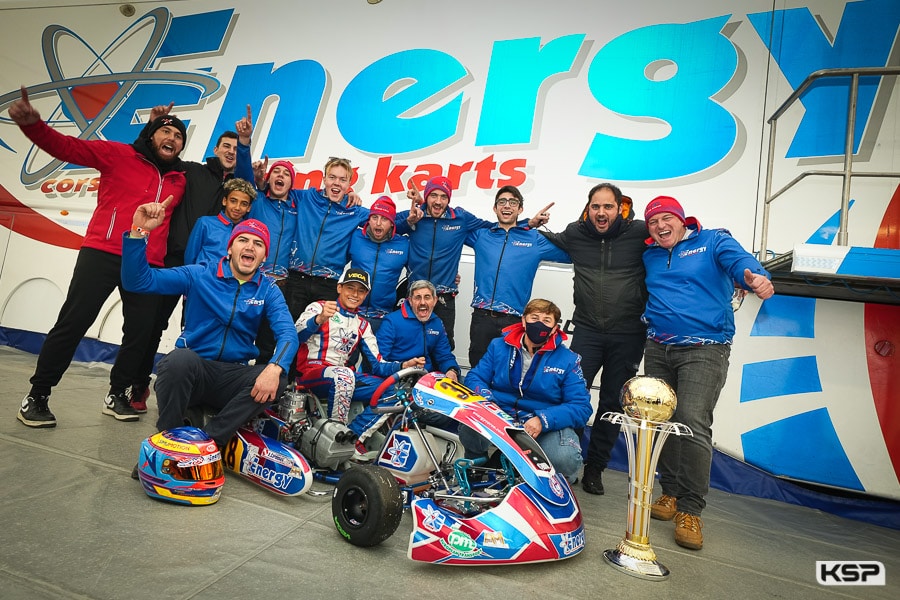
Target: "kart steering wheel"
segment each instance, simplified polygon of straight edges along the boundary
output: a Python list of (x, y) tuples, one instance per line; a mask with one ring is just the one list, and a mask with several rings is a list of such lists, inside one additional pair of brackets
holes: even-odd
[(370, 407), (375, 408), (386, 390), (392, 385), (407, 377), (417, 375), (415, 381), (428, 373), (425, 369), (418, 367), (409, 367), (398, 371), (383, 381), (375, 390), (370, 401)]

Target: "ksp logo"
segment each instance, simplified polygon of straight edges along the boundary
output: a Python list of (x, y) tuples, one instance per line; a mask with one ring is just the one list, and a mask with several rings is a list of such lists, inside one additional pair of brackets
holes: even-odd
[(818, 584), (831, 586), (842, 585), (886, 585), (885, 567), (880, 561), (816, 561), (816, 576)]

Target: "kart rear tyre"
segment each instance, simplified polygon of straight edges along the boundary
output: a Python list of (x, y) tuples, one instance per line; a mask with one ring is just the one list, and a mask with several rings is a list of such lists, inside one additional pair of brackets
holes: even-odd
[(335, 488), (332, 501), (333, 520), (339, 533), (352, 544), (361, 547), (370, 547), (380, 544), (395, 532), (401, 520), (403, 509), (402, 496), (397, 481), (386, 469), (372, 465), (357, 465), (346, 471), (339, 480)]

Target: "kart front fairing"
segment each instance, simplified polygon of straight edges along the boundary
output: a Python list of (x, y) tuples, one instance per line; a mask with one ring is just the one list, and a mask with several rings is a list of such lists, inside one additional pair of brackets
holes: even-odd
[(561, 474), (557, 474), (536, 442), (511, 420), (498, 406), (459, 384), (438, 374), (432, 373), (420, 378), (413, 390), (413, 401), (420, 407), (446, 415), (476, 430), (500, 450), (521, 478), (497, 504), (471, 517), (449, 507), (436, 496), (415, 496), (411, 502), (414, 524), (408, 555), (413, 560), (452, 565), (482, 565), (539, 562), (568, 558), (581, 552), (584, 546), (584, 527), (578, 503), (568, 483)]

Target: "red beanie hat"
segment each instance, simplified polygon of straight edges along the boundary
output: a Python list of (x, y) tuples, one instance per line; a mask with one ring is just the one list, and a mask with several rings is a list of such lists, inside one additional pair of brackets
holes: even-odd
[(683, 208), (677, 200), (668, 196), (658, 196), (649, 202), (645, 209), (644, 216), (644, 220), (647, 221), (653, 216), (659, 213), (670, 213), (676, 216), (684, 225), (686, 218)]
[(370, 209), (370, 215), (379, 215), (383, 216), (393, 223), (396, 217), (396, 207), (394, 201), (388, 196), (384, 195), (381, 196), (375, 201)]
[(428, 196), (432, 191), (439, 190), (443, 191), (449, 199), (452, 197), (452, 185), (449, 179), (442, 176), (432, 178), (427, 182), (422, 196), (423, 200), (427, 200)]
[(235, 239), (242, 234), (248, 234), (256, 236), (263, 240), (267, 257), (269, 252), (270, 238), (268, 229), (265, 224), (255, 219), (249, 219), (239, 222), (234, 228), (228, 242), (227, 249), (230, 249)]
[(269, 170), (266, 174), (265, 178), (266, 182), (268, 181), (273, 169), (278, 166), (284, 167), (290, 172), (291, 182), (291, 187), (293, 187), (296, 176), (295, 171), (293, 164), (288, 161), (278, 160), (272, 164)]

